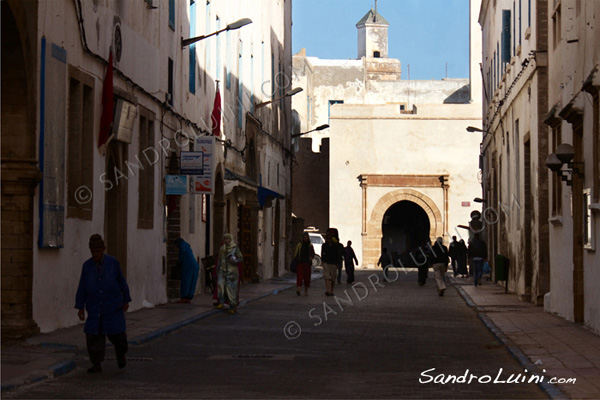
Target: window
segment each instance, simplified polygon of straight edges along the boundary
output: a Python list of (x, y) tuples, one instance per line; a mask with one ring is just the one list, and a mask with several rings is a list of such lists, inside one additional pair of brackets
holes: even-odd
[(553, 48), (556, 49), (560, 43), (561, 37), (561, 5), (559, 4), (554, 12), (552, 19), (553, 28), (552, 26), (553, 34)]
[(239, 42), (238, 65), (238, 124), (238, 128), (242, 130), (243, 124), (243, 42), (240, 38)]
[(139, 135), (139, 151), (136, 157), (139, 166), (138, 209), (138, 229), (153, 229), (154, 197), (154, 167), (156, 163), (154, 151), (154, 114), (150, 111), (140, 106)]
[(521, 21), (522, 13), (522, 0), (519, 0), (519, 7), (518, 11), (519, 11), (518, 15), (519, 15), (518, 19), (519, 31), (519, 46), (521, 45), (522, 41), (522, 19)]
[(174, 69), (174, 65), (173, 60), (169, 58), (168, 61), (168, 86), (167, 99), (167, 103), (172, 106), (173, 104), (173, 93), (174, 75), (173, 77)]
[[(556, 173), (551, 173), (552, 179), (552, 215), (556, 216), (558, 215), (562, 215), (562, 181), (560, 176)], [(558, 146), (562, 141), (562, 136), (561, 125), (560, 123), (552, 128), (552, 148), (551, 153), (555, 153)]]
[(600, 97), (597, 92), (593, 99), (593, 130), (592, 141), (593, 151), (592, 156), (593, 160), (594, 192), (593, 194), (595, 203), (600, 201), (600, 130)]
[(86, 220), (92, 220), (93, 199), (93, 159), (92, 155), (94, 151), (94, 78), (75, 68), (70, 66), (69, 71), (68, 127), (67, 156), (67, 218), (76, 218)]
[(592, 226), (593, 220), (590, 207), (591, 201), (591, 189), (583, 189), (583, 243), (585, 249), (594, 250), (593, 241), (593, 231)]
[[(189, 46), (189, 92), (195, 95), (196, 91), (196, 44), (194, 43)], [(190, 33), (189, 37), (196, 37), (196, 5), (192, 2), (190, 6)]]
[(502, 45), (502, 54), (501, 52), (502, 62), (505, 63), (510, 62), (511, 54), (511, 10), (502, 10), (502, 33), (501, 37)]
[(374, 51), (373, 56), (375, 58), (380, 58), (381, 56), (381, 55), (380, 51)]
[(328, 109), (328, 122), (329, 124), (330, 114), (331, 106), (337, 104), (344, 104), (344, 101), (342, 100), (329, 100)]
[(174, 32), (175, 30), (175, 0), (169, 0), (168, 3), (168, 10), (169, 16), (168, 14), (169, 19), (168, 24), (169, 22), (169, 26)]
[(228, 30), (226, 33), (226, 57), (227, 59), (226, 64), (227, 62), (226, 69), (227, 70), (226, 77), (226, 88), (229, 89), (231, 88), (231, 31)]

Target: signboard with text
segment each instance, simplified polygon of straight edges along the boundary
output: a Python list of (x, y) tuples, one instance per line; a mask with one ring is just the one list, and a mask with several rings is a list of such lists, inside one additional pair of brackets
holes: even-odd
[(195, 139), (194, 152), (192, 153), (202, 153), (202, 168), (198, 170), (199, 173), (192, 174), (190, 177), (190, 193), (197, 194), (212, 194), (214, 189), (214, 160), (215, 136), (203, 136)]

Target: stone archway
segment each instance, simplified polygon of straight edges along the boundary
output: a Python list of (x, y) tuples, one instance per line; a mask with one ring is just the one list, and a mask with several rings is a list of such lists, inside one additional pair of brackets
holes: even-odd
[(429, 219), (430, 225), (430, 229), (429, 233), (430, 241), (434, 241), (436, 237), (441, 237), (443, 234), (443, 227), (442, 214), (434, 201), (424, 194), (412, 189), (399, 189), (390, 192), (381, 197), (376, 203), (366, 224), (366, 231), (363, 235), (363, 264), (370, 267), (371, 266), (375, 267), (381, 251), (381, 240), (383, 236), (382, 229), (382, 220), (387, 210), (393, 205), (401, 201), (410, 201), (420, 206), (426, 213)]

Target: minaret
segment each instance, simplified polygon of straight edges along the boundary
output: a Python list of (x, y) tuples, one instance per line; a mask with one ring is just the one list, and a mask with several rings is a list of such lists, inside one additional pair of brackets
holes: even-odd
[(358, 58), (366, 57), (369, 58), (388, 58), (388, 29), (389, 23), (376, 11), (377, 3), (375, 0), (375, 9), (371, 9), (356, 25), (358, 32)]

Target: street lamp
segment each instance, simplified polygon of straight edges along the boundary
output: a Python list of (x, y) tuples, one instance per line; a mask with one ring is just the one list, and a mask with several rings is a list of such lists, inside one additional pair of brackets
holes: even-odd
[(329, 128), (329, 126), (328, 124), (324, 124), (319, 126), (318, 127), (313, 129), (306, 132), (299, 133), (293, 134), (290, 136), (293, 138), (310, 133), (316, 131), (320, 131)]
[[(583, 178), (583, 170), (579, 169), (585, 164), (582, 162), (573, 162), (575, 154), (574, 148), (569, 143), (562, 143), (556, 148), (556, 152), (549, 155), (546, 160), (546, 164), (549, 169), (557, 174), (562, 180), (566, 182), (567, 186), (572, 186), (573, 182), (573, 175), (577, 175), (578, 177)], [(567, 165), (567, 169), (561, 169), (565, 163)]]
[(222, 29), (207, 35), (203, 35), (196, 37), (184, 39), (181, 39), (181, 44), (182, 48), (186, 46), (199, 41), (218, 34), (225, 31), (234, 30), (238, 29), (253, 22), (248, 18), (243, 18), (239, 20), (227, 25), (226, 27)]
[(478, 128), (472, 126), (468, 126), (466, 129), (467, 131), (472, 133), (475, 132), (481, 132), (485, 134), (490, 134), (490, 132), (486, 130)]
[(255, 105), (255, 109), (258, 109), (281, 99), (285, 97), (290, 97), (304, 90), (300, 86), (289, 91), (285, 94), (284, 95), (269, 101), (263, 102)]

